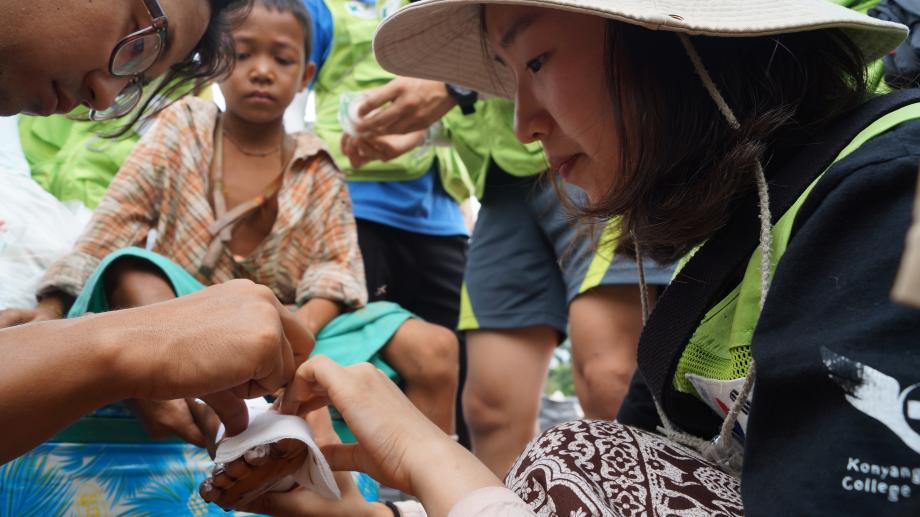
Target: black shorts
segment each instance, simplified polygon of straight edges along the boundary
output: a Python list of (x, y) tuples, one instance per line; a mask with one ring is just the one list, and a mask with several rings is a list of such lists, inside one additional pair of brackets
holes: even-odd
[(368, 292), (370, 301), (388, 300), (398, 304), (427, 321), (444, 326), (452, 330), (456, 328), (459, 316), (460, 294), (467, 254), (468, 240), (467, 236), (434, 236), (410, 232), (370, 221), (357, 219), (359, 245), (363, 256)]

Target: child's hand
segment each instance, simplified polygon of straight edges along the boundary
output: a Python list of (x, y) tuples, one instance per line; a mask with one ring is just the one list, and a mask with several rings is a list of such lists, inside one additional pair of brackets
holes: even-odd
[(239, 505), (244, 505), (263, 494), (279, 481), (291, 475), (304, 464), (310, 453), (309, 448), (303, 442), (293, 439), (285, 439), (274, 443), (255, 447), (236, 460), (225, 465), (216, 465), (208, 479), (201, 483), (199, 492), (204, 501), (216, 503), (227, 511)]
[[(240, 510), (253, 513), (272, 515), (310, 517), (341, 517), (381, 515), (385, 517), (393, 514), (385, 505), (368, 503), (362, 496), (349, 472), (335, 472), (334, 476), (343, 498), (338, 501), (327, 499), (299, 486), (288, 492), (269, 492), (264, 494), (247, 504), (239, 505)], [(315, 442), (321, 446), (341, 443), (333, 429), (331, 419), (327, 410), (321, 409), (308, 414), (306, 418), (314, 434)]]
[(0, 311), (0, 328), (5, 328), (30, 323), (42, 321), (46, 321), (61, 318), (49, 309), (39, 308), (34, 309), (9, 309)]
[(0, 329), (28, 323), (61, 319), (63, 316), (63, 309), (60, 302), (48, 300), (48, 302), (44, 302), (34, 309), (9, 309), (0, 311)]
[(351, 473), (347, 472), (336, 472), (334, 476), (342, 495), (342, 499), (338, 501), (327, 499), (311, 491), (299, 486), (287, 492), (270, 492), (266, 493), (247, 504), (241, 505), (238, 509), (245, 512), (277, 516), (306, 517), (391, 517), (394, 513), (382, 503), (370, 503), (366, 501), (356, 486)]

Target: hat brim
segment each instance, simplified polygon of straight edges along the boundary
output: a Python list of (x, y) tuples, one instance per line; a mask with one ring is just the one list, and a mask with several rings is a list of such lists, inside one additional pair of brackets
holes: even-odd
[(833, 28), (841, 29), (862, 52), (867, 61), (878, 59), (898, 46), (908, 33), (905, 26), (872, 18), (824, 0), (723, 0), (708, 2), (697, 0), (672, 0), (666, 3), (652, 0), (424, 0), (405, 7), (381, 23), (374, 38), (375, 57), (382, 67), (398, 75), (431, 79), (470, 88), (487, 95), (510, 97), (513, 91), (513, 78), (508, 70), (496, 64), (483, 46), (480, 15), (482, 4), (515, 4), (557, 9), (599, 16), (645, 27), (649, 29), (719, 37), (755, 37)]

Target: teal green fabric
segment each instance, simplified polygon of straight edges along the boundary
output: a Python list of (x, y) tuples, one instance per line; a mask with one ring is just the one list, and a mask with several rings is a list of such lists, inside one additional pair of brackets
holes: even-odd
[(367, 361), (371, 363), (397, 382), (400, 380), (396, 371), (379, 356), (379, 351), (405, 321), (414, 316), (396, 303), (380, 301), (371, 303), (358, 310), (341, 315), (327, 324), (317, 335), (317, 342), (312, 355), (324, 355), (332, 359), (338, 364), (345, 366)]
[(134, 247), (119, 250), (106, 256), (84, 285), (83, 289), (68, 313), (69, 318), (75, 317), (88, 313), (97, 313), (106, 312), (112, 309), (106, 296), (103, 281), (103, 275), (111, 264), (120, 258), (129, 257), (145, 260), (160, 269), (170, 282), (176, 295), (180, 297), (194, 293), (206, 287), (180, 266), (163, 256), (151, 251)]
[[(316, 118), (313, 129), (326, 143), (335, 161), (347, 176), (348, 181), (404, 181), (416, 179), (428, 172), (436, 157), (442, 186), (459, 203), (472, 195), (473, 184), (463, 163), (449, 146), (423, 146), (387, 162), (374, 161), (354, 171), (341, 150), (340, 142), (343, 132), (338, 119), (341, 94), (348, 92), (361, 92), (383, 86), (393, 79), (394, 75), (382, 69), (376, 61), (372, 48), (373, 36), (380, 21), (391, 13), (393, 2), (379, 0), (374, 8), (362, 2), (338, 0), (327, 0), (326, 4), (333, 19), (333, 38), (332, 47), (315, 80)], [(400, 5), (408, 4), (408, 0), (400, 0)]]
[[(393, 302), (373, 302), (358, 310), (339, 316), (324, 327), (318, 335), (316, 345), (311, 356), (324, 355), (341, 365), (346, 366), (362, 362), (369, 362), (379, 369), (395, 382), (399, 383), (401, 379), (393, 368), (383, 360), (379, 352), (404, 322), (414, 315)], [(356, 439), (341, 417), (333, 410), (333, 427), (344, 443), (355, 443)]]
[[(396, 371), (379, 356), (379, 352), (400, 326), (413, 315), (397, 304), (390, 302), (375, 302), (355, 311), (344, 313), (331, 321), (318, 333), (313, 355), (322, 354), (345, 366), (366, 361), (370, 362), (383, 371), (396, 382), (400, 380)], [(99, 313), (109, 311), (111, 307), (106, 297), (103, 279), (106, 270), (118, 259), (128, 257), (144, 260), (157, 267), (169, 281), (178, 297), (194, 293), (206, 287), (183, 268), (160, 254), (140, 248), (132, 247), (116, 251), (104, 258), (85, 284), (83, 289), (68, 313), (68, 317), (77, 317), (86, 313)]]
[[(341, 365), (346, 366), (362, 362), (369, 362), (382, 371), (395, 382), (399, 383), (401, 379), (395, 370), (381, 357), (380, 352), (404, 322), (414, 315), (393, 302), (373, 302), (358, 310), (342, 314), (331, 321), (319, 332), (312, 355), (324, 355)], [(83, 289), (68, 314), (70, 318), (89, 313), (99, 313), (111, 310), (102, 280), (106, 270), (118, 259), (128, 257), (147, 261), (158, 268), (170, 282), (176, 295), (180, 297), (199, 291), (206, 287), (181, 267), (162, 255), (140, 248), (132, 247), (116, 251), (104, 258), (85, 284)], [(352, 443), (356, 440), (342, 420), (334, 419), (334, 428), (345, 443)]]

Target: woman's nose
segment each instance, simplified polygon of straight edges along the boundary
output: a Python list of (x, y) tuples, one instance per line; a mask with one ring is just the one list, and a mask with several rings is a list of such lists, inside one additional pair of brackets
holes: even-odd
[(530, 92), (519, 87), (516, 92), (515, 97), (514, 124), (514, 130), (517, 138), (524, 143), (530, 143), (536, 141), (541, 141), (547, 137), (551, 128), (551, 121), (543, 106), (534, 98)]

